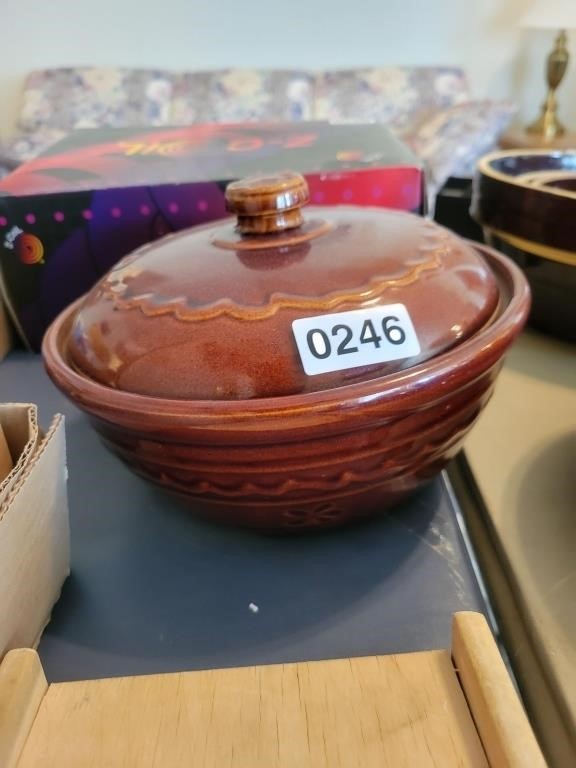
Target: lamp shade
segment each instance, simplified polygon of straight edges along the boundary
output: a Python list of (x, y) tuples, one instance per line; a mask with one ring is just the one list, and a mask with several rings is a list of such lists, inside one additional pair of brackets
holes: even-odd
[(524, 27), (546, 29), (576, 29), (576, 0), (536, 0), (530, 6), (526, 13), (522, 16), (520, 24)]

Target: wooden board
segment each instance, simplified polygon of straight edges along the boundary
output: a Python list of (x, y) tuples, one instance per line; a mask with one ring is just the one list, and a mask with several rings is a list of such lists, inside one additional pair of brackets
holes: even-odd
[(37, 653), (30, 649), (20, 649), (11, 653), (9, 658), (0, 665), (0, 766), (7, 768), (16, 765), (48, 686)]
[[(2, 763), (3, 768), (175, 768), (179, 766), (205, 766), (207, 768), (460, 768), (492, 765), (544, 767), (537, 745), (515, 696), (506, 699), (512, 725), (485, 729), (492, 716), (482, 709), (479, 719), (502, 762), (490, 762), (448, 651), (53, 684), (49, 687), (38, 708), (33, 696), (29, 707), (19, 707), (27, 718), (37, 708), (37, 713), (19, 759)], [(468, 701), (477, 700), (486, 674), (490, 687), (508, 683), (507, 697), (513, 690), (483, 618), (475, 614), (461, 614), (455, 626), (460, 658), (476, 688)], [(475, 660), (477, 647), (468, 642), (480, 626), (487, 634), (480, 637), (480, 647), (487, 642), (496, 655)], [(521, 737), (524, 751), (494, 746), (498, 740)], [(19, 654), (30, 652), (12, 651), (1, 665), (22, 664)], [(496, 657), (497, 675), (483, 667), (492, 666)], [(9, 740), (0, 727), (0, 756), (2, 756), (1, 739)], [(5, 694), (0, 686), (0, 715)]]
[(465, 612), (455, 614), (452, 635), (452, 658), (490, 764), (499, 768), (520, 768), (525, 765), (534, 768), (546, 768), (546, 764), (531, 728), (486, 622), (480, 614)]

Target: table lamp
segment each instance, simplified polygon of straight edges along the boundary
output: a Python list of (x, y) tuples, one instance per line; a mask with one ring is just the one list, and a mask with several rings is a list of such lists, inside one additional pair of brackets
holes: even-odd
[(522, 17), (521, 25), (528, 28), (543, 29), (553, 29), (557, 31), (554, 47), (547, 58), (546, 73), (548, 92), (539, 118), (525, 128), (528, 133), (537, 135), (546, 140), (551, 140), (564, 134), (565, 130), (557, 115), (557, 107), (556, 92), (564, 77), (569, 61), (566, 30), (576, 28), (576, 0), (536, 0), (526, 14)]

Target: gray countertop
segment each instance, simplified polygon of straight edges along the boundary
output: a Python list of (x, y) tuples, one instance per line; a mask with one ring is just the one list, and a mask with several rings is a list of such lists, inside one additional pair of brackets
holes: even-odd
[(546, 749), (551, 766), (576, 766), (576, 351), (576, 346), (527, 329), (509, 352), (494, 394), (467, 441), (465, 453), (472, 479), (464, 476), (468, 492), (475, 483), (480, 501), (467, 512), (470, 529), (484, 571), (514, 672), (536, 731)]
[(451, 616), (456, 610), (486, 610), (458, 527), (453, 499), (443, 475), (386, 517), (342, 530), (292, 538), (271, 537), (201, 522), (181, 503), (134, 475), (103, 447), (84, 416), (61, 396), (44, 374), (40, 357), (16, 351), (0, 364), (0, 398), (5, 401), (38, 403), (43, 425), (58, 411), (66, 415), (72, 548), (72, 571), (38, 649), (49, 681), (401, 652), (450, 647)]

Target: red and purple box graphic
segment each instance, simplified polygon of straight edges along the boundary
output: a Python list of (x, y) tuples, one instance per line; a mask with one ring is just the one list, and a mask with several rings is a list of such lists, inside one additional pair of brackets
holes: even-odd
[(0, 258), (4, 298), (17, 330), (27, 348), (39, 350), (44, 331), (60, 311), (84, 293), (122, 257), (143, 244), (172, 232), (226, 216), (223, 190), (230, 181), (252, 174), (291, 170), (305, 174), (314, 205), (354, 204), (394, 208), (423, 213), (425, 204), (423, 171), (417, 159), (382, 126), (320, 123), (245, 123), (200, 125), (161, 129), (134, 128), (78, 131), (0, 181)]

